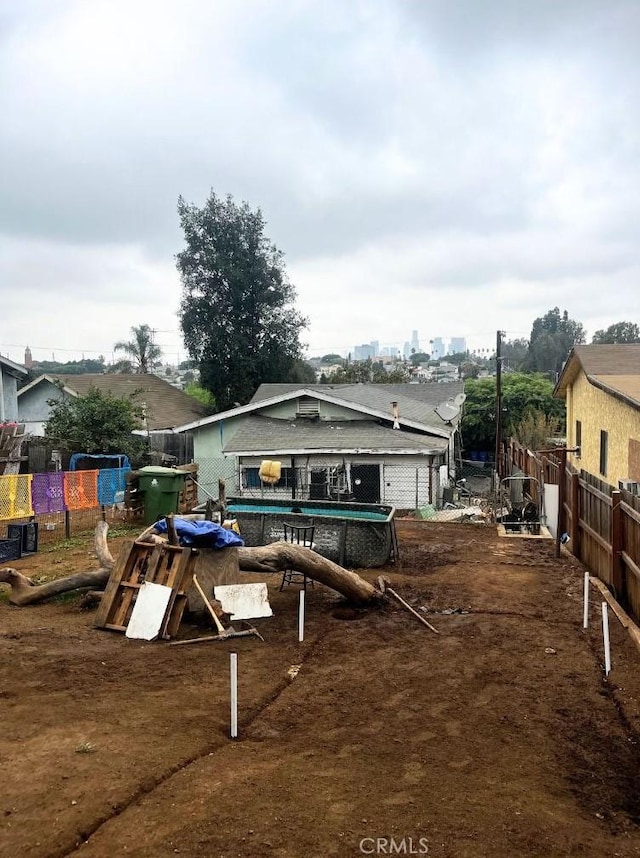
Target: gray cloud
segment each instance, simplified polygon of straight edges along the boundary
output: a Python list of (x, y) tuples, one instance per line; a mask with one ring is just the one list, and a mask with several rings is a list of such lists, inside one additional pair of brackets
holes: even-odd
[[(604, 5), (599, 0), (460, 2), (454, 0), (296, 3), (121, 0), (65, 3), (31, 0), (0, 9), (0, 164), (0, 223), (3, 288), (64, 295), (65, 318), (89, 295), (105, 308), (103, 346), (144, 321), (145, 301), (155, 299), (175, 313), (181, 288), (172, 261), (181, 244), (175, 207), (178, 195), (201, 204), (211, 188), (262, 207), (271, 237), (284, 251), (312, 326), (307, 338), (314, 349), (335, 336), (344, 346), (368, 339), (405, 339), (419, 317), (426, 332), (467, 334), (513, 325), (529, 327), (534, 317), (570, 298), (572, 315), (598, 328), (637, 312), (631, 283), (637, 267), (638, 118), (635, 103), (640, 71), (635, 42), (640, 6), (619, 0)], [(7, 342), (30, 339), (38, 319), (5, 319)], [(350, 302), (337, 325), (325, 313), (327, 293)], [(107, 315), (107, 307), (129, 308), (126, 319)], [(601, 300), (601, 293), (618, 296), (615, 309)], [(175, 315), (159, 323), (177, 329)], [(373, 298), (380, 305), (361, 310)]]

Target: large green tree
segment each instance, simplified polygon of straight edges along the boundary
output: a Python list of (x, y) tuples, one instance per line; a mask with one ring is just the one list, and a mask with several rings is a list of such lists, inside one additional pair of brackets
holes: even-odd
[(144, 449), (144, 441), (138, 436), (131, 435), (133, 431), (143, 427), (143, 411), (129, 399), (114, 397), (91, 387), (87, 394), (71, 398), (49, 400), (51, 411), (45, 427), (45, 435), (67, 443), (69, 447), (78, 452), (115, 454), (119, 453), (126, 454), (134, 464), (137, 463)]
[[(564, 423), (565, 406), (563, 402), (553, 397), (554, 384), (543, 374), (512, 373), (502, 376), (503, 434), (505, 439), (517, 433), (526, 418), (537, 418), (540, 414), (543, 419), (561, 428)], [(465, 383), (466, 400), (464, 404), (463, 417), (461, 428), (464, 450), (494, 450), (495, 443), (496, 378), (469, 379)]]
[(294, 307), (296, 292), (286, 273), (282, 252), (265, 236), (265, 222), (260, 209), (252, 210), (247, 203), (237, 204), (230, 195), (223, 199), (212, 192), (202, 208), (179, 199), (178, 212), (187, 247), (177, 255), (177, 267), (180, 273), (183, 290), (179, 315), (186, 347), (191, 357), (199, 363), (201, 384), (213, 393), (218, 408), (223, 411), (237, 403), (246, 404), (261, 383), (294, 381), (302, 354), (300, 336), (308, 321)]
[(503, 368), (515, 371), (519, 371), (526, 368), (529, 351), (529, 341), (524, 338), (516, 338), (516, 339), (504, 341), (501, 346), (501, 352), (503, 359)]
[(585, 342), (585, 332), (582, 324), (570, 319), (567, 311), (560, 312), (559, 308), (555, 307), (543, 316), (535, 319), (529, 340), (528, 356), (525, 368), (532, 372), (540, 372), (559, 373), (573, 346)]
[(592, 344), (619, 344), (640, 343), (640, 327), (635, 323), (622, 321), (609, 326), (608, 328), (596, 331), (592, 339)]
[(153, 341), (153, 332), (148, 324), (143, 324), (139, 326), (135, 326), (130, 329), (133, 336), (132, 340), (128, 341), (120, 341), (114, 344), (114, 351), (122, 351), (131, 357), (138, 373), (148, 373), (160, 359), (162, 355), (162, 351), (159, 346), (155, 345)]

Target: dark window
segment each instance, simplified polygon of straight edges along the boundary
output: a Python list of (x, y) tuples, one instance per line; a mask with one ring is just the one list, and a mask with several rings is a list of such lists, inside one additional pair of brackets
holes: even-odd
[(606, 476), (607, 472), (608, 444), (608, 433), (601, 429), (600, 436), (600, 475)]
[(261, 484), (259, 476), (259, 468), (245, 468), (243, 472), (244, 479), (243, 480), (243, 484), (244, 488), (260, 488)]
[[(248, 467), (243, 469), (243, 487), (248, 489), (261, 488), (264, 486), (259, 476), (259, 468), (255, 467)], [(281, 476), (279, 481), (275, 484), (265, 485), (264, 488), (268, 489), (276, 487), (280, 488), (287, 487), (295, 487), (296, 483), (295, 476), (295, 469), (287, 467), (281, 468)]]
[(580, 420), (576, 420), (575, 429), (575, 447), (581, 447), (582, 443), (582, 425)]
[(281, 478), (277, 485), (279, 487), (295, 487), (296, 483), (296, 474), (294, 468), (286, 467), (281, 468)]

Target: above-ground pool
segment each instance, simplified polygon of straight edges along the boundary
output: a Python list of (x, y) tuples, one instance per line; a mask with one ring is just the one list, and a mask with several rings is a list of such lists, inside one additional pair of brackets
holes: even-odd
[[(264, 545), (283, 539), (285, 522), (293, 524), (304, 524), (313, 518), (315, 551), (342, 566), (361, 568), (382, 566), (397, 557), (397, 544), (394, 519), (395, 507), (381, 505), (288, 499), (228, 498), (226, 509), (227, 517), (237, 519), (241, 533), (246, 545), (250, 547)], [(204, 511), (204, 504), (195, 511)]]

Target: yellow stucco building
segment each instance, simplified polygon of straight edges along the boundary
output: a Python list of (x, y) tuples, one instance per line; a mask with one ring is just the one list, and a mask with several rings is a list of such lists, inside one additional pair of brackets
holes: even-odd
[(569, 460), (576, 468), (585, 470), (617, 488), (620, 481), (632, 480), (640, 483), (640, 344), (622, 344), (618, 345), (584, 345), (574, 347), (565, 364), (555, 389), (555, 395), (566, 400), (567, 434), (567, 447), (580, 447), (580, 454), (569, 454)]

